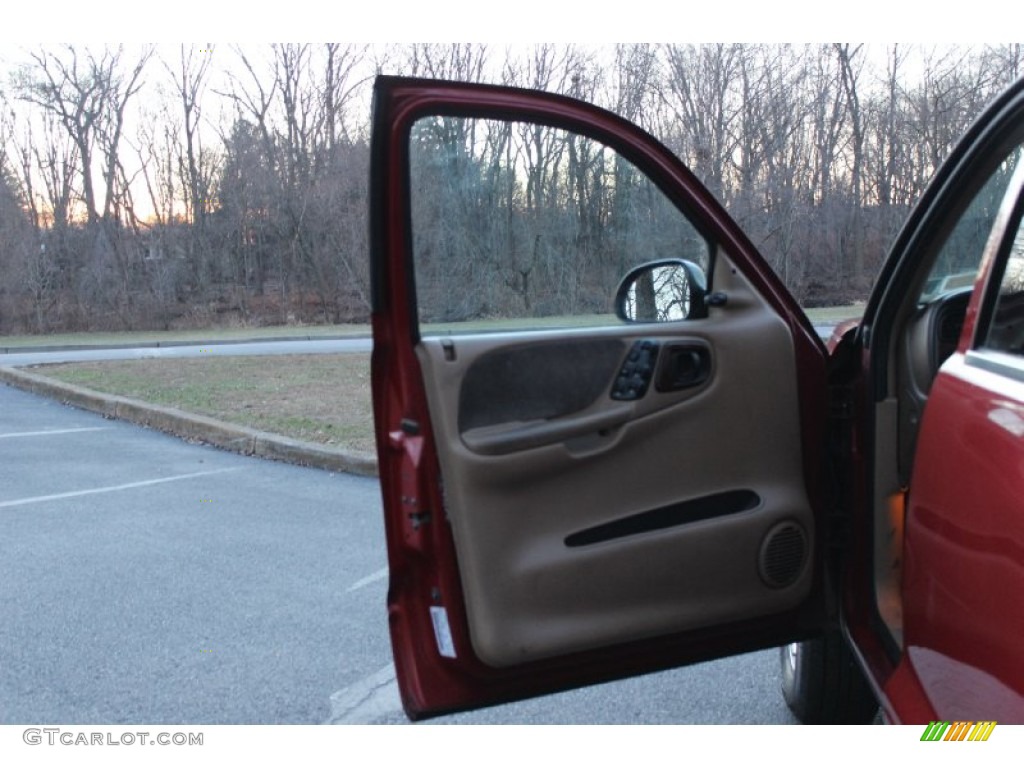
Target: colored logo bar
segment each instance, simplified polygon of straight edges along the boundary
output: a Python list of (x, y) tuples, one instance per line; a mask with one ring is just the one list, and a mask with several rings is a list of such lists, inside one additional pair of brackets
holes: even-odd
[(925, 741), (987, 741), (998, 722), (995, 721), (957, 721), (953, 722), (945, 721), (932, 721), (926, 728), (920, 740)]

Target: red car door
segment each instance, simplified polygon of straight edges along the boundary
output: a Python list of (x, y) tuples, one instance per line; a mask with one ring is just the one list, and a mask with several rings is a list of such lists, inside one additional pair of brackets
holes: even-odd
[[(679, 160), (646, 133), (604, 110), (560, 96), (498, 87), (381, 77), (375, 85), (371, 177), (371, 243), (373, 286), (373, 394), (390, 572), (388, 612), (399, 687), (410, 717), (466, 708), (781, 644), (817, 631), (825, 624), (826, 454), (825, 348), (799, 308), (744, 235)], [(610, 313), (619, 278), (634, 274), (618, 301), (625, 320)]]
[(1022, 164), (1013, 181), (987, 245), (978, 283), (972, 294), (957, 348), (939, 370), (929, 394), (917, 444), (906, 519), (903, 600), (905, 652), (896, 678), (904, 685), (914, 684), (921, 692), (922, 719), (1024, 721), (1024, 669), (1020, 657), (1024, 625), (1024, 342), (1024, 235), (1021, 188)]
[(1020, 219), (1024, 145), (1024, 81), (1019, 81), (993, 102), (968, 131), (939, 170), (895, 242), (851, 347), (858, 362), (846, 382), (853, 391), (847, 503), (852, 506), (851, 553), (844, 575), (844, 625), (889, 720), (923, 724), (935, 720), (1024, 722), (1024, 673), (1019, 660), (1019, 641), (1024, 624), (1024, 603), (1018, 598), (1024, 582), (1024, 521), (1021, 516), (1024, 473), (1024, 364)]

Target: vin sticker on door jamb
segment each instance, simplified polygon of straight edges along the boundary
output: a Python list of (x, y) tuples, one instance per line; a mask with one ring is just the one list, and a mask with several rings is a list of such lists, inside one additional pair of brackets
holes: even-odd
[(434, 632), (438, 650), (441, 656), (449, 658), (456, 658), (456, 653), (448, 619), (446, 609), (442, 606), (431, 606), (430, 611)]

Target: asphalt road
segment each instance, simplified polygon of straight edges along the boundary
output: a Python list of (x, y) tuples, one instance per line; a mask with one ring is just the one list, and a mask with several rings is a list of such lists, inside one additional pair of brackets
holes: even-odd
[[(0, 687), (0, 723), (403, 723), (389, 658), (385, 613), (386, 568), (377, 481), (280, 464), (195, 445), (0, 386)], [(440, 719), (452, 723), (794, 723), (781, 698), (775, 651), (770, 651)]]

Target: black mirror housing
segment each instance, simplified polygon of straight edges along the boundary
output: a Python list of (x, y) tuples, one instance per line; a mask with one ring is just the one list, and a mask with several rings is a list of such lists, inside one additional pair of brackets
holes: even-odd
[(696, 264), (687, 260), (673, 258), (648, 262), (629, 271), (621, 281), (615, 295), (615, 314), (621, 321), (635, 323), (672, 322), (689, 319), (699, 319), (707, 316), (707, 283), (703, 270)]

